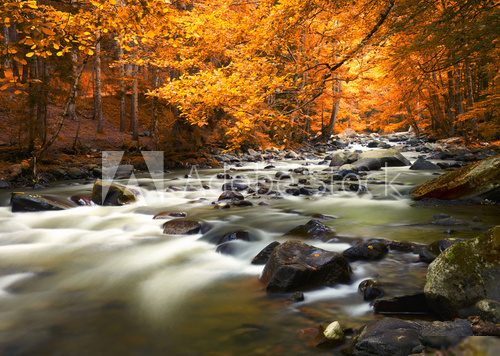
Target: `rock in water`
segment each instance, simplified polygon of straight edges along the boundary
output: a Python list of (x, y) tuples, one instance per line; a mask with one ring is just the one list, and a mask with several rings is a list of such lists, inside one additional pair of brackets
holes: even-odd
[(419, 200), (425, 198), (433, 198), (447, 200), (477, 197), (486, 195), (493, 200), (498, 201), (498, 191), (500, 187), (500, 154), (486, 159), (460, 168), (454, 171), (445, 174), (435, 179), (429, 181), (419, 186), (412, 191), (412, 199)]
[(337, 321), (333, 321), (335, 322), (330, 323), (325, 329), (323, 333), (324, 337), (330, 341), (339, 342), (343, 341), (344, 337), (344, 333), (342, 328), (339, 322)]
[(288, 237), (293, 237), (306, 238), (327, 240), (335, 236), (335, 231), (329, 227), (325, 225), (317, 219), (312, 219), (305, 224), (297, 226), (288, 232), (283, 236)]
[(358, 286), (358, 292), (359, 292), (363, 295), (363, 299), (366, 301), (371, 301), (381, 297), (384, 295), (384, 291), (379, 287), (377, 282), (371, 279), (369, 279), (362, 281)]
[(444, 317), (453, 317), (466, 312), (466, 308), (472, 307), (478, 302), (484, 299), (500, 300), (500, 285), (498, 281), (500, 277), (500, 226), (497, 226), (484, 235), (474, 239), (457, 243), (443, 251), (429, 266), (424, 291), (430, 307), (438, 314)]
[(276, 241), (274, 241), (269, 244), (263, 249), (252, 259), (251, 263), (255, 265), (262, 265), (266, 264), (270, 257), (273, 251), (280, 243)]
[(366, 151), (360, 154), (359, 158), (360, 160), (373, 159), (378, 159), (382, 167), (386, 165), (389, 167), (404, 166), (408, 166), (411, 164), (398, 150), (394, 149), (384, 149), (380, 150), (376, 150)]
[(46, 195), (42, 195), (18, 192), (14, 192), (11, 196), (11, 200), (12, 212), (32, 212), (45, 211), (64, 210), (73, 207), (78, 206), (70, 201), (62, 200), (57, 197), (50, 196)]
[(233, 242), (240, 241), (250, 241), (251, 237), (248, 231), (236, 231), (234, 232), (228, 233), (217, 239), (217, 245), (216, 252), (224, 254), (234, 254), (235, 250)]
[(418, 294), (400, 296), (392, 298), (384, 298), (375, 300), (373, 305), (375, 313), (380, 314), (416, 315), (419, 314), (426, 315), (431, 313), (431, 311), (426, 300), (424, 293), (416, 293)]
[(437, 165), (420, 157), (411, 165), (412, 166), (408, 169), (413, 170), (440, 170), (441, 168)]
[(388, 250), (387, 246), (383, 242), (373, 241), (367, 241), (356, 245), (348, 249), (343, 252), (343, 256), (352, 261), (361, 260), (376, 260), (381, 259), (387, 254)]
[(197, 221), (192, 220), (188, 219), (180, 218), (178, 219), (174, 219), (167, 222), (163, 225), (163, 233), (171, 235), (190, 235), (200, 233), (203, 225)]
[[(104, 181), (100, 179), (97, 179), (94, 184), (92, 192), (92, 201), (96, 204), (108, 206), (118, 206), (136, 202), (139, 194), (137, 191), (119, 183), (111, 182)], [(106, 191), (103, 198), (103, 190)]]
[(465, 338), (473, 335), (471, 326), (468, 321), (459, 319), (451, 322), (435, 322), (402, 320), (393, 318), (386, 318), (370, 323), (363, 329), (354, 345), (353, 354), (363, 356), (375, 355), (384, 356), (406, 356), (415, 353), (421, 353), (427, 346), (436, 349), (447, 348), (455, 345)]
[(287, 241), (274, 249), (265, 267), (261, 277), (261, 281), (266, 284), (268, 292), (286, 292), (301, 291), (324, 286), (330, 286), (340, 283), (346, 283), (350, 281), (351, 269), (346, 259), (337, 253), (325, 250), (308, 245), (298, 241)]

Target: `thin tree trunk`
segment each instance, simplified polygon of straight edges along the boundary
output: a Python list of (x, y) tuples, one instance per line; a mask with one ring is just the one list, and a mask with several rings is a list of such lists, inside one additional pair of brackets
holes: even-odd
[(463, 100), (461, 88), (461, 72), (457, 65), (455, 68), (453, 74), (455, 81), (455, 96), (456, 114), (459, 115), (463, 114), (464, 112), (463, 104)]
[(138, 141), (139, 138), (138, 133), (138, 118), (139, 114), (138, 105), (139, 105), (138, 100), (139, 96), (138, 89), (138, 78), (137, 80), (138, 72), (138, 66), (134, 64), (132, 71), (133, 76), (132, 93), (132, 97), (131, 104), (132, 102), (131, 120), (130, 125), (131, 123), (132, 139)]
[[(120, 65), (120, 82), (119, 80), (120, 90), (119, 94), (120, 96), (120, 114), (119, 112), (120, 118), (120, 132), (125, 132), (126, 128), (126, 98), (125, 77), (126, 73), (125, 66), (122, 62)], [(123, 48), (119, 45), (118, 54), (121, 61), (123, 58)]]
[(466, 91), (466, 105), (468, 110), (469, 110), (473, 107), (474, 103), (473, 92), (473, 82), (472, 77), (469, 60), (465, 60), (465, 71)]
[(332, 84), (333, 88), (333, 91), (334, 95), (337, 94), (333, 101), (331, 114), (329, 123), (326, 129), (325, 135), (325, 139), (329, 139), (333, 134), (335, 125), (338, 117), (338, 114), (340, 106), (340, 96), (342, 88), (342, 84), (340, 80), (338, 79), (338, 75), (334, 76), (336, 77)]
[[(153, 101), (151, 129), (151, 135), (153, 139), (154, 143), (155, 149), (159, 149), (159, 135), (158, 124), (159, 110), (158, 99), (156, 96), (152, 98)], [(153, 79), (153, 86), (155, 89), (159, 87), (160, 82), (159, 77), (159, 71), (156, 67), (153, 71), (154, 78)]]
[(102, 107), (102, 93), (101, 70), (101, 48), (100, 39), (99, 35), (98, 35), (95, 47), (95, 60), (94, 64), (95, 68), (95, 76), (94, 99), (94, 117), (97, 122), (97, 133), (104, 133), (104, 119)]

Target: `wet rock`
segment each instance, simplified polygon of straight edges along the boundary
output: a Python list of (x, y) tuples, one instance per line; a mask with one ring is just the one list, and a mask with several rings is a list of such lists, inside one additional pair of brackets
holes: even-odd
[(294, 292), (290, 297), (289, 299), (294, 302), (299, 302), (304, 301), (304, 293), (302, 292)]
[(494, 323), (500, 323), (500, 301), (496, 300), (486, 299), (482, 299), (476, 303), (474, 307), (477, 311), (477, 313), (482, 319), (490, 321)]
[(218, 173), (216, 176), (217, 179), (225, 179), (229, 180), (233, 178), (232, 177), (230, 174), (226, 173)]
[[(495, 336), (500, 337), (500, 325), (496, 323), (489, 321), (482, 320), (479, 316), (472, 316), (468, 318), (471, 325), (474, 335), (481, 336)], [(500, 352), (495, 354), (500, 354)]]
[(432, 312), (427, 303), (424, 293), (417, 293), (417, 294), (394, 297), (395, 298), (386, 298), (378, 299), (373, 303), (375, 313), (380, 314), (388, 315), (392, 314), (405, 315), (427, 315), (432, 313)]
[(244, 200), (244, 196), (240, 193), (236, 191), (229, 190), (225, 190), (218, 198), (218, 201), (229, 200)]
[(367, 147), (370, 148), (375, 148), (379, 146), (380, 142), (378, 141), (370, 141), (369, 143), (368, 141)]
[(418, 250), (419, 258), (420, 262), (430, 263), (436, 259), (441, 253), (454, 244), (459, 242), (463, 240), (442, 239), (433, 242), (427, 246), (423, 246)]
[(307, 168), (303, 167), (298, 167), (293, 170), (293, 172), (299, 174), (303, 174), (307, 175), (309, 172), (309, 170)]
[(167, 219), (171, 217), (179, 217), (179, 218), (188, 216), (187, 215), (187, 213), (183, 212), (177, 212), (167, 211), (163, 211), (165, 212), (160, 212), (153, 216), (153, 219)]
[(298, 241), (288, 241), (275, 248), (266, 264), (260, 280), (265, 284), (268, 292), (281, 292), (302, 291), (323, 286), (332, 286), (338, 283), (346, 283), (350, 281), (351, 269), (346, 259), (337, 253), (325, 250), (308, 245)]
[(467, 225), (468, 223), (463, 220), (458, 219), (451, 217), (445, 217), (443, 218), (436, 219), (431, 223), (433, 224), (443, 226), (452, 226)]
[[(473, 163), (443, 175), (437, 178), (423, 184), (414, 189), (411, 194), (413, 199), (417, 200), (425, 198), (433, 198), (447, 200), (480, 197), (486, 194), (495, 192), (500, 186), (500, 154), (478, 162)], [(497, 195), (493, 193), (492, 197), (495, 198)]]
[(10, 188), (10, 184), (6, 181), (4, 180), (0, 180), (0, 189), (6, 189)]
[(291, 179), (291, 176), (288, 174), (284, 172), (278, 171), (277, 173), (276, 171), (275, 177), (279, 180)]
[(32, 212), (47, 211), (64, 210), (78, 205), (70, 201), (64, 200), (54, 196), (33, 194), (27, 193), (17, 192), (11, 193), (11, 202), (12, 212)]
[(413, 252), (419, 247), (417, 244), (409, 242), (403, 241), (384, 241), (388, 248), (392, 251), (396, 251), (408, 253)]
[(236, 207), (248, 207), (253, 206), (253, 203), (251, 201), (245, 200), (234, 200), (230, 202), (230, 205)]
[(295, 152), (291, 150), (284, 156), (284, 158), (293, 159), (298, 159), (299, 157), (299, 155)]
[(193, 220), (182, 218), (174, 219), (167, 222), (163, 224), (163, 233), (170, 235), (189, 235), (201, 233), (202, 225), (200, 222)]
[[(119, 183), (103, 181), (104, 180), (97, 179), (94, 184), (92, 192), (92, 200), (95, 204), (109, 206), (118, 206), (136, 202), (139, 194), (137, 191)], [(105, 191), (105, 197), (103, 195)]]
[(479, 301), (485, 299), (500, 300), (500, 285), (498, 281), (500, 274), (500, 226), (497, 226), (484, 235), (473, 239), (457, 243), (443, 251), (429, 266), (424, 290), (430, 307), (439, 315), (450, 318), (459, 315), (460, 311), (471, 307)]
[(276, 247), (280, 245), (280, 243), (276, 241), (274, 241), (269, 244), (263, 249), (252, 259), (251, 263), (255, 265), (262, 265), (266, 264), (269, 259), (270, 256)]
[(411, 165), (412, 166), (408, 169), (413, 170), (440, 170), (441, 168), (437, 165), (420, 157)]
[(376, 150), (366, 151), (360, 154), (359, 157), (360, 160), (367, 159), (378, 159), (382, 167), (386, 166), (390, 167), (403, 166), (409, 166), (410, 162), (396, 149), (383, 149), (381, 150)]
[(404, 320), (392, 318), (385, 318), (383, 319), (369, 323), (361, 332), (354, 345), (353, 354), (361, 356), (375, 355), (386, 356), (405, 356), (416, 353), (421, 353), (427, 348), (440, 349), (449, 347), (458, 343), (463, 339), (473, 334), (469, 321), (459, 319), (452, 322), (437, 322), (415, 321)]
[(248, 185), (240, 181), (234, 181), (230, 182), (223, 184), (222, 189), (224, 191), (242, 191), (247, 189), (248, 187)]
[(347, 151), (343, 151), (341, 152), (337, 152), (333, 154), (330, 162), (330, 167), (334, 167), (341, 166), (355, 162), (358, 158), (358, 154), (353, 152)]
[(317, 219), (312, 219), (305, 224), (297, 226), (285, 234), (284, 237), (294, 237), (316, 239), (327, 240), (335, 236), (335, 231), (329, 227), (325, 225)]
[(230, 233), (226, 234), (219, 239), (217, 244), (216, 251), (218, 253), (231, 255), (237, 253), (237, 247), (238, 241), (250, 241), (252, 236), (246, 231), (237, 231)]
[(384, 292), (381, 287), (378, 286), (377, 282), (371, 279), (369, 279), (362, 281), (358, 286), (358, 292), (359, 292), (363, 295), (363, 299), (366, 301), (370, 301), (383, 297), (384, 293)]
[(323, 334), (326, 339), (332, 342), (341, 342), (344, 340), (345, 336), (342, 328), (339, 322), (338, 321), (334, 321), (327, 326), (324, 331)]
[(362, 242), (344, 251), (342, 255), (351, 261), (362, 260), (378, 260), (383, 258), (387, 254), (388, 250), (387, 246), (384, 243), (376, 241), (365, 241), (367, 242)]
[(85, 195), (74, 195), (70, 197), (70, 200), (80, 206), (88, 206), (95, 205), (93, 204), (91, 196)]
[(367, 158), (356, 161), (352, 165), (359, 170), (367, 171), (374, 170), (380, 170), (382, 166), (380, 160), (375, 158)]

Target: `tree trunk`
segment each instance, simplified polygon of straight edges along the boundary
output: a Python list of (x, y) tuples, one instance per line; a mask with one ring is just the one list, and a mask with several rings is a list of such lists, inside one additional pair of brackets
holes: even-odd
[[(152, 137), (154, 142), (155, 149), (159, 149), (159, 132), (158, 128), (159, 106), (158, 99), (155, 95), (152, 100), (153, 100), (152, 105), (153, 105), (152, 110), (152, 116), (151, 129), (150, 127)], [(158, 68), (153, 68), (153, 86), (155, 90), (160, 84), (159, 76), (159, 72)]]
[(133, 77), (132, 87), (131, 114), (131, 120), (130, 125), (131, 123), (132, 139), (138, 141), (139, 137), (138, 136), (138, 120), (139, 112), (138, 114), (139, 109), (138, 104), (139, 106), (138, 98), (139, 100), (138, 85), (138, 78), (137, 80), (138, 72), (138, 65), (133, 65), (132, 73)]
[(97, 120), (97, 133), (104, 133), (104, 119), (102, 107), (102, 93), (101, 70), (101, 51), (100, 36), (98, 35), (95, 47), (95, 58), (94, 67), (95, 75), (94, 98), (94, 119)]
[(337, 120), (340, 104), (340, 96), (342, 88), (342, 82), (338, 79), (338, 75), (336, 75), (334, 80), (332, 84), (332, 87), (334, 95), (332, 106), (332, 110), (329, 123), (323, 135), (324, 139), (328, 140), (333, 134), (335, 125)]
[(472, 77), (469, 60), (465, 60), (465, 71), (466, 91), (466, 106), (469, 111), (473, 106), (474, 104), (473, 91), (473, 82)]
[[(120, 113), (120, 132), (125, 132), (126, 128), (126, 96), (125, 77), (126, 73), (124, 64), (120, 62), (120, 82), (119, 80), (120, 89), (119, 93), (120, 97), (120, 109), (119, 107)], [(123, 50), (121, 46), (119, 46), (119, 59), (122, 60), (123, 58)]]

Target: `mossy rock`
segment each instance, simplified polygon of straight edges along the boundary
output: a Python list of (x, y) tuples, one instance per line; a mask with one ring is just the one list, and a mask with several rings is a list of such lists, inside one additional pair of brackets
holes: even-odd
[(97, 179), (94, 184), (92, 192), (92, 201), (96, 204), (110, 206), (118, 206), (132, 203), (136, 202), (139, 192), (124, 185), (117, 183), (104, 181), (100, 179)]
[[(412, 199), (419, 200), (425, 198), (433, 198), (447, 200), (469, 198), (481, 196), (494, 192), (500, 188), (500, 154), (481, 161), (476, 162), (447, 173), (435, 179), (429, 181), (419, 186), (412, 191)], [(498, 200), (498, 194), (490, 194), (491, 198)]]
[(500, 226), (496, 226), (483, 236), (455, 244), (444, 251), (429, 266), (426, 283), (424, 291), (429, 305), (435, 312), (444, 317), (453, 317), (458, 315), (464, 310), (471, 307), (477, 302), (484, 299), (500, 300), (500, 285), (498, 281), (500, 277)]

